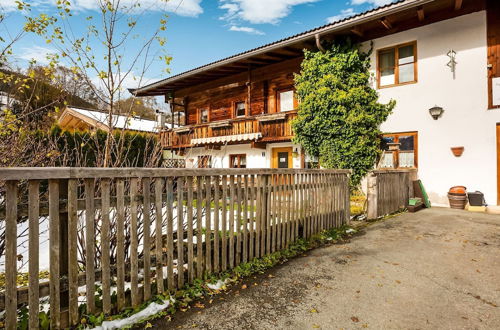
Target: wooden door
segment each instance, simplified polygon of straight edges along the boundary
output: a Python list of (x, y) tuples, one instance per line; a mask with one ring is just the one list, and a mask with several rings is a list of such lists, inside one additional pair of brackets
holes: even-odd
[(285, 148), (273, 148), (272, 151), (271, 168), (293, 168), (292, 155), (292, 147), (287, 147)]
[(496, 130), (497, 148), (497, 205), (500, 205), (500, 123), (497, 123)]

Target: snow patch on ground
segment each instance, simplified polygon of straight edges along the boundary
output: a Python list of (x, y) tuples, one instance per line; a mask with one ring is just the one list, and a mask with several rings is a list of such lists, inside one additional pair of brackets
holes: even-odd
[(168, 308), (171, 302), (171, 299), (166, 300), (161, 304), (154, 302), (149, 305), (141, 311), (129, 317), (122, 319), (110, 321), (105, 321), (99, 326), (91, 330), (107, 330), (120, 329), (124, 327), (133, 325), (142, 321)]
[(218, 280), (215, 284), (209, 283), (207, 283), (207, 287), (212, 290), (220, 290), (227, 284), (228, 280), (227, 279), (223, 281), (222, 280)]

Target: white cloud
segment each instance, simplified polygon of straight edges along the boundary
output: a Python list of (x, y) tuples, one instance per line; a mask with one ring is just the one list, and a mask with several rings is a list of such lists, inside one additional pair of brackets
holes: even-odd
[(232, 31), (250, 33), (248, 34), (264, 35), (265, 33), (261, 31), (251, 27), (237, 26), (233, 26), (235, 25), (231, 26), (229, 30)]
[(15, 0), (2, 0), (0, 4), (0, 10), (4, 12), (9, 12), (15, 10), (17, 10), (17, 5), (15, 2)]
[[(140, 6), (141, 10), (150, 11), (165, 11), (173, 13), (183, 16), (195, 17), (203, 13), (203, 9), (200, 5), (202, 0), (121, 0), (120, 2), (122, 7), (126, 6), (130, 7), (132, 5), (140, 2)], [(71, 9), (77, 11), (94, 10), (98, 9), (98, 0), (71, 0)], [(14, 0), (0, 0), (0, 7), (4, 7), (6, 11), (17, 10), (17, 5)], [(32, 7), (43, 5), (55, 5), (56, 0), (34, 0), (29, 2)]]
[(352, 8), (348, 8), (343, 10), (342, 10), (340, 14), (333, 16), (329, 17), (326, 19), (328, 23), (333, 23), (354, 15), (358, 13)]
[(354, 5), (370, 4), (376, 6), (380, 6), (388, 4), (395, 1), (396, 0), (351, 0), (351, 4)]
[(243, 20), (255, 24), (260, 24), (267, 23), (276, 24), (283, 18), (289, 15), (293, 7), (298, 5), (316, 2), (317, 0), (219, 0), (221, 4), (220, 8), (227, 11), (220, 19), (231, 21)]
[[(151, 11), (163, 11), (174, 12), (179, 15), (184, 16), (189, 16), (194, 17), (204, 12), (201, 6), (200, 7), (201, 0), (167, 0), (169, 1), (161, 0), (140, 0), (141, 9)], [(72, 7), (77, 10), (79, 9), (88, 10), (95, 10), (97, 7), (98, 0), (74, 0), (72, 3)], [(121, 0), (121, 6), (129, 6), (136, 4), (139, 0)]]
[(29, 61), (35, 60), (37, 64), (45, 65), (49, 63), (49, 60), (47, 59), (47, 55), (55, 53), (54, 49), (52, 49), (44, 47), (34, 45), (34, 46), (22, 48), (21, 52), (20, 53), (17, 57), (24, 60)]

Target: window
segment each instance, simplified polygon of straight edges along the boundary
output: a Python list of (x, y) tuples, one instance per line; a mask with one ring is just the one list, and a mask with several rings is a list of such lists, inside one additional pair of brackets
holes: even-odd
[(212, 164), (212, 161), (211, 156), (207, 155), (202, 155), (204, 156), (198, 156), (198, 168), (211, 168)]
[(417, 168), (418, 164), (417, 160), (418, 152), (418, 132), (408, 132), (410, 133), (384, 134), (382, 137), (382, 148), (383, 152), (380, 163), (380, 168)]
[(209, 120), (208, 115), (208, 109), (200, 109), (199, 112), (199, 123), (208, 123)]
[(277, 107), (280, 112), (288, 111), (293, 110), (296, 108), (297, 103), (294, 96), (294, 92), (293, 89), (287, 89), (289, 90), (278, 91), (277, 99), (278, 101)]
[(319, 164), (319, 160), (318, 157), (312, 156), (306, 153), (304, 156), (304, 167), (307, 169), (318, 169), (320, 168)]
[(416, 42), (400, 45), (391, 48), (383, 49), (378, 51), (378, 87), (388, 87), (411, 83), (415, 83), (417, 80), (417, 61)]
[(234, 155), (230, 155), (230, 168), (246, 168), (246, 154), (236, 154)]
[(236, 102), (235, 105), (235, 117), (245, 117), (246, 115), (246, 106), (245, 102)]

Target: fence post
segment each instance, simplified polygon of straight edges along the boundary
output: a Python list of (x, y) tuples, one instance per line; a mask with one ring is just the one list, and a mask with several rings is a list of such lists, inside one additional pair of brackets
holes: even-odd
[(367, 180), (367, 219), (376, 219), (378, 216), (378, 208), (377, 179), (377, 175), (373, 172), (369, 172)]

